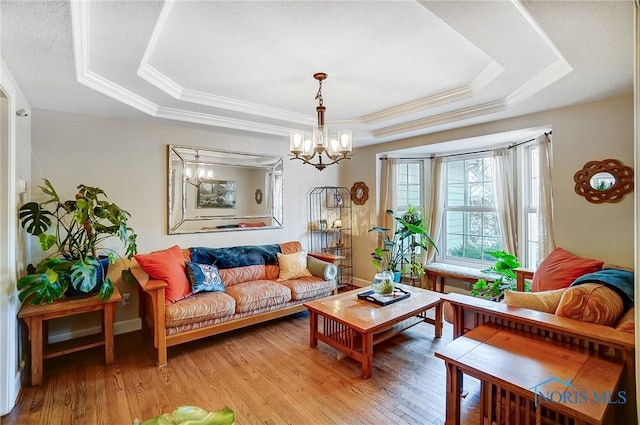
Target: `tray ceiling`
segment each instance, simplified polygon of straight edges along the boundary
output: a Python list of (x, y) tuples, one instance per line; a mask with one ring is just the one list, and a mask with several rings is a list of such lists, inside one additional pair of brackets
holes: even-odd
[[(322, 86), (328, 126), (354, 129), (356, 147), (632, 92), (633, 48), (633, 2), (534, 2), (294, 1), (249, 2), (241, 1), (128, 1), (20, 2), (2, 1), (2, 54), (34, 107), (111, 116), (138, 111), (154, 117), (286, 137), (290, 128), (304, 128), (315, 123), (315, 72), (326, 72), (329, 76)], [(104, 95), (128, 107), (123, 108), (104, 99)], [(89, 95), (77, 83), (98, 93)]]

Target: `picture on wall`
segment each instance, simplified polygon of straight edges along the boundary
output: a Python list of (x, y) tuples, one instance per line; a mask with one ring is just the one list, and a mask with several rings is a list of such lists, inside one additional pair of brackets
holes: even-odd
[(204, 180), (199, 185), (197, 193), (197, 208), (236, 208), (236, 181), (214, 180)]

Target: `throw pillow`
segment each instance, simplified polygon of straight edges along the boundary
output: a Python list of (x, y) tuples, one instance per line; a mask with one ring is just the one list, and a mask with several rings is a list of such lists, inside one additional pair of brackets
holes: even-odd
[(574, 319), (597, 324), (609, 326), (614, 326), (624, 312), (624, 306), (621, 297), (613, 290), (603, 285), (594, 283), (587, 283), (580, 285), (571, 287), (566, 289), (556, 310), (556, 315), (568, 317)]
[(532, 285), (532, 291), (535, 292), (569, 287), (574, 280), (580, 276), (600, 270), (605, 262), (599, 260), (580, 257), (573, 254), (561, 248), (555, 248), (542, 262), (534, 273)]
[(224, 292), (225, 288), (221, 277), (218, 268), (214, 265), (201, 264), (185, 261), (185, 267), (187, 276), (193, 293), (202, 292), (216, 292), (214, 291)]
[(162, 280), (168, 284), (165, 288), (165, 304), (169, 305), (188, 296), (192, 293), (185, 271), (185, 261), (183, 253), (179, 246), (175, 245), (170, 248), (146, 254), (137, 254), (134, 257), (143, 270), (153, 279), (157, 279)]
[(280, 270), (279, 275), (278, 282), (302, 277), (313, 276), (306, 267), (307, 259), (306, 260), (307, 255), (306, 251), (300, 251), (290, 254), (285, 254), (277, 253), (277, 257)]
[(537, 292), (523, 292), (507, 290), (504, 293), (504, 303), (509, 306), (520, 307), (553, 314), (556, 310), (562, 296), (567, 289), (563, 288), (559, 289)]

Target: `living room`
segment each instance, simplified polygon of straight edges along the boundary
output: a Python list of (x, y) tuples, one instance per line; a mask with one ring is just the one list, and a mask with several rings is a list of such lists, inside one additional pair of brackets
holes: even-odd
[[(2, 2), (2, 67), (3, 111), (23, 111), (20, 115), (11, 114), (2, 154), (2, 202), (11, 201), (11, 209), (2, 212), (2, 250), (3, 290), (0, 296), (0, 345), (16, 347), (0, 354), (2, 414), (10, 412), (22, 385), (25, 338), (16, 318), (19, 309), (13, 276), (23, 274), (28, 263), (40, 260), (36, 243), (18, 229), (15, 209), (27, 201), (38, 198), (43, 178), (70, 197), (78, 184), (96, 185), (132, 214), (130, 223), (138, 234), (138, 252), (145, 253), (178, 245), (183, 248), (197, 246), (220, 247), (300, 241), (306, 249), (308, 240), (308, 193), (315, 186), (351, 187), (355, 182), (364, 182), (369, 188), (367, 203), (353, 207), (353, 273), (356, 284), (367, 285), (376, 273), (369, 254), (376, 246), (376, 238), (367, 230), (379, 224), (381, 157), (417, 158), (495, 148), (486, 138), (512, 135), (500, 145), (506, 146), (552, 131), (554, 227), (556, 245), (582, 256), (634, 268), (636, 239), (633, 229), (636, 207), (632, 193), (617, 203), (592, 204), (574, 192), (574, 175), (586, 162), (614, 158), (635, 169), (634, 69), (633, 3), (593, 3), (581, 11), (577, 5), (537, 3), (515, 5), (509, 14), (524, 7), (541, 33), (554, 33), (556, 21), (573, 15), (617, 19), (606, 40), (550, 39), (573, 69), (529, 98), (477, 116), (461, 114), (455, 123), (423, 123), (425, 130), (406, 130), (401, 137), (374, 135), (375, 125), (369, 126), (366, 141), (356, 138), (364, 124), (350, 119), (349, 102), (331, 87), (345, 88), (341, 69), (312, 69), (299, 84), (285, 94), (278, 93), (279, 80), (261, 68), (252, 85), (266, 91), (262, 99), (294, 97), (301, 114), (312, 116), (317, 85), (311, 74), (322, 71), (330, 74), (323, 87), (329, 126), (354, 126), (353, 158), (320, 171), (299, 161), (289, 161), (289, 135), (268, 133), (266, 119), (256, 119), (257, 132), (235, 128), (230, 124), (167, 119), (135, 108), (107, 89), (93, 86), (88, 69), (75, 68), (78, 53), (71, 37), (71, 6), (66, 2), (27, 3)], [(284, 226), (280, 228), (175, 235), (167, 232), (167, 144), (284, 157)], [(120, 291), (132, 294), (129, 304), (116, 306), (116, 345), (140, 347), (132, 340), (141, 326), (137, 290), (119, 282)], [(462, 25), (475, 13), (464, 13), (445, 2), (423, 6), (480, 46), (482, 28)], [(373, 361), (394, 363), (396, 353), (404, 364), (413, 368), (417, 351), (434, 352), (437, 347), (422, 344), (420, 332), (414, 341), (392, 342), (394, 350), (383, 350)], [(60, 341), (100, 328), (99, 317), (86, 320), (59, 321), (51, 325), (50, 335)], [(601, 45), (612, 46), (611, 56), (599, 56), (593, 62), (617, 64), (620, 56), (628, 68), (615, 70), (593, 66), (593, 75), (589, 75), (589, 62), (581, 62), (590, 48), (602, 54)], [(151, 33), (164, 5), (156, 3), (153, 15), (136, 14), (135, 2), (119, 2), (129, 20), (145, 17), (142, 24)], [(616, 80), (620, 76), (621, 84), (588, 99), (574, 101), (568, 94), (593, 89), (598, 78)], [(163, 407), (160, 411), (146, 405), (138, 410), (148, 418), (177, 407), (169, 400), (150, 397), (149, 405)], [(307, 344), (307, 325), (297, 316), (292, 323), (283, 323), (284, 331), (303, 338), (302, 345)], [(428, 369), (421, 369), (415, 374), (423, 378), (436, 369), (444, 386), (444, 366), (431, 356)], [(575, 87), (559, 86), (577, 74), (591, 85)], [(108, 54), (89, 64), (97, 68), (117, 57), (117, 47)], [(288, 342), (270, 327), (265, 336), (288, 348)], [(237, 342), (225, 335), (228, 344), (250, 344), (249, 332), (239, 333)], [(358, 394), (379, 391), (375, 384), (366, 383), (354, 390)], [(109, 41), (122, 47), (130, 41), (107, 32)], [(529, 102), (555, 100), (554, 107), (529, 107)], [(364, 412), (367, 401), (379, 400), (378, 395), (354, 400)], [(385, 93), (386, 78), (377, 78), (371, 86)], [(326, 377), (330, 391), (338, 391), (340, 379)], [(308, 50), (322, 56), (332, 49), (311, 45)], [(153, 367), (153, 353), (147, 352), (141, 368)], [(42, 38), (24, 35), (29, 28), (40, 28)], [(117, 356), (131, 360), (134, 354), (117, 347)], [(43, 68), (52, 75), (50, 83), (34, 70)], [(357, 368), (350, 364), (336, 375), (343, 377)], [(433, 422), (445, 419), (443, 410), (428, 417)], [(334, 415), (325, 420), (340, 424), (345, 415)], [(160, 384), (156, 375), (141, 388)], [(362, 423), (372, 422), (374, 417), (362, 412)], [(314, 357), (333, 355), (326, 347)], [(402, 378), (402, 368), (396, 364), (390, 367)], [(196, 348), (206, 348), (207, 339), (193, 344)], [(201, 104), (190, 117), (207, 110)], [(238, 393), (250, 397), (247, 385)], [(100, 362), (101, 351), (89, 357)], [(568, 46), (583, 46), (581, 51), (572, 51)], [(247, 415), (244, 420), (258, 422), (258, 418)], [(209, 409), (221, 408), (211, 399)], [(168, 107), (183, 103), (173, 98)], [(420, 392), (415, 397), (429, 398), (428, 393)], [(312, 412), (306, 412), (308, 422), (313, 423)], [(106, 35), (98, 30), (92, 40)], [(147, 44), (135, 47), (143, 54)], [(392, 423), (401, 414), (385, 418)], [(304, 389), (295, 387), (302, 399)], [(378, 419), (385, 423), (384, 412)], [(19, 186), (24, 180), (26, 192)]]

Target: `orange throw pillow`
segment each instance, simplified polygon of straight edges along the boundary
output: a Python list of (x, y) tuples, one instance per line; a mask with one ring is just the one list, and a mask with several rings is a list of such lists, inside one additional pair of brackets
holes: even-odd
[(165, 288), (165, 304), (170, 305), (192, 294), (191, 288), (185, 272), (185, 259), (182, 250), (177, 244), (170, 248), (146, 254), (138, 254), (134, 256), (135, 259), (144, 271), (153, 279), (162, 280), (168, 284)]
[(582, 321), (608, 326), (614, 326), (622, 315), (624, 311), (624, 307), (622, 299), (615, 291), (603, 285), (595, 283), (585, 283), (568, 288), (562, 296), (555, 313), (556, 315), (563, 316)]
[(532, 285), (532, 291), (537, 292), (546, 290), (559, 289), (569, 287), (574, 280), (583, 275), (601, 270), (604, 262), (599, 260), (579, 257), (561, 248), (556, 248), (545, 258), (534, 273)]

